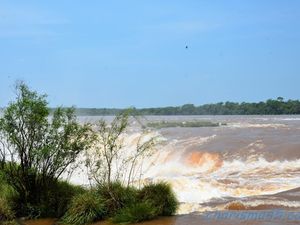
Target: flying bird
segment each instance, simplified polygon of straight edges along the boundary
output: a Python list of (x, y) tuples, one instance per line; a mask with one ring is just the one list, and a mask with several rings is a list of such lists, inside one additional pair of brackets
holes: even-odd
[(185, 48), (188, 49), (188, 48), (187, 44)]

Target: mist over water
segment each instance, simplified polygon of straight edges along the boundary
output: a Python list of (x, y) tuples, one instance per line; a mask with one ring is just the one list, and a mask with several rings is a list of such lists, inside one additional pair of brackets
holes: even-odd
[[(152, 136), (158, 136), (161, 141), (155, 150), (155, 154), (148, 160), (148, 164), (145, 168), (143, 179), (144, 182), (163, 180), (171, 183), (174, 190), (180, 202), (179, 214), (194, 212), (240, 208), (245, 209), (290, 208), (295, 209), (300, 208), (300, 191), (296, 188), (300, 187), (300, 116), (151, 116), (143, 118), (144, 122), (164, 121), (186, 121), (201, 120), (226, 123), (226, 126), (215, 127), (183, 128), (176, 127), (153, 130), (147, 135)], [(140, 129), (138, 123), (134, 122), (127, 133), (127, 145), (129, 150), (135, 146)], [(87, 176), (82, 172), (73, 174), (71, 181), (77, 183), (88, 184)], [(80, 121), (96, 121), (100, 117), (79, 117)], [(113, 117), (105, 117), (107, 121)]]

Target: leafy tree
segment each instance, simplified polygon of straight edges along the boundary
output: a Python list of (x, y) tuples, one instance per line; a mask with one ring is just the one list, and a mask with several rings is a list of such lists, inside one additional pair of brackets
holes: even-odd
[(27, 209), (29, 205), (37, 205), (48, 199), (43, 199), (49, 187), (59, 179), (63, 173), (67, 173), (75, 162), (78, 155), (90, 145), (90, 125), (80, 125), (76, 120), (73, 108), (69, 109), (65, 109), (57, 108), (54, 112), (52, 117), (50, 117), (45, 95), (40, 95), (36, 92), (30, 90), (26, 84), (19, 82), (16, 86), (16, 100), (10, 104), (4, 111), (3, 117), (0, 120), (0, 138), (1, 136), (0, 154), (2, 161), (2, 169), (5, 171), (8, 182), (12, 185), (19, 195), (19, 204)]
[(106, 185), (110, 186), (111, 183), (117, 181), (129, 186), (135, 181), (140, 179), (141, 174), (137, 173), (141, 169), (143, 160), (146, 156), (150, 156), (152, 153), (152, 149), (156, 142), (156, 138), (154, 137), (146, 138), (147, 131), (143, 130), (141, 135), (138, 138), (137, 144), (134, 149), (128, 150), (125, 145), (124, 139), (128, 128), (131, 110), (126, 110), (116, 116), (112, 122), (110, 123), (104, 120), (100, 120), (96, 125), (95, 130), (97, 134), (94, 151), (86, 152), (86, 165), (89, 172), (90, 178), (100, 185)]
[(284, 99), (283, 97), (278, 97), (277, 100), (278, 101), (282, 102)]

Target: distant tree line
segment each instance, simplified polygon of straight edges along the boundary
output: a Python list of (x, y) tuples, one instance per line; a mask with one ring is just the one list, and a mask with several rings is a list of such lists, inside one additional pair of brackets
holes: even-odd
[[(253, 103), (241, 102), (243, 103), (229, 102), (230, 101), (213, 104), (205, 104), (200, 106), (196, 106), (192, 104), (186, 104), (182, 106), (172, 107), (146, 108), (138, 109), (134, 108), (136, 114), (145, 115), (269, 115), (292, 114), (300, 114), (300, 100), (289, 100), (285, 101), (282, 97), (278, 97), (276, 100), (270, 99), (264, 102)], [(75, 113), (80, 116), (115, 115), (121, 112), (123, 110), (114, 108), (113, 109), (105, 108), (78, 108)]]

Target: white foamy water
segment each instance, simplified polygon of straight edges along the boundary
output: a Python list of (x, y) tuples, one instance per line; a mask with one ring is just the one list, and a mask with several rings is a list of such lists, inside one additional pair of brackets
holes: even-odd
[(274, 128), (276, 129), (281, 128), (287, 128), (287, 125), (278, 123), (268, 123), (264, 124), (254, 123), (230, 123), (229, 122), (228, 127), (235, 128)]
[[(168, 128), (149, 132), (145, 138), (158, 137), (161, 141), (155, 150), (155, 154), (146, 160), (143, 173), (143, 182), (156, 181), (166, 181), (171, 184), (181, 204), (179, 213), (220, 209), (224, 209), (224, 204), (210, 207), (208, 203), (231, 198), (238, 199), (254, 196), (272, 195), (284, 191), (300, 187), (300, 122), (297, 117), (264, 117), (260, 118), (248, 116), (227, 116), (209, 117), (205, 116), (205, 120), (221, 122), (226, 122), (228, 126), (203, 128)], [(286, 199), (275, 200), (270, 197), (263, 200), (253, 200), (247, 203), (249, 207), (272, 204), (284, 207), (300, 207), (298, 201), (290, 201)], [(133, 127), (124, 139), (126, 143), (126, 155), (134, 150), (139, 136), (139, 130)], [(147, 121), (172, 120), (184, 121), (188, 120), (203, 119), (203, 117), (150, 117)], [(76, 171), (71, 179), (75, 183), (87, 184), (88, 180), (85, 171), (80, 173)]]
[(153, 181), (167, 181), (171, 183), (177, 196), (183, 207), (179, 213), (186, 213), (186, 203), (191, 210), (193, 204), (196, 209), (197, 205), (208, 202), (214, 199), (230, 197), (245, 197), (261, 195), (272, 194), (296, 188), (300, 186), (300, 160), (268, 161), (261, 157), (257, 158), (253, 157), (245, 161), (236, 159), (231, 161), (222, 160), (222, 157), (215, 153), (199, 152), (183, 155), (169, 152), (168, 154), (161, 155), (156, 165), (149, 170), (146, 176)]

